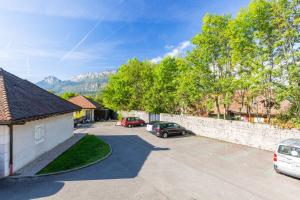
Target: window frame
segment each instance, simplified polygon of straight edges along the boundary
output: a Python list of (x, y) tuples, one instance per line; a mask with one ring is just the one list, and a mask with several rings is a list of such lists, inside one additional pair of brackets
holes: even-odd
[[(293, 157), (298, 158), (300, 158), (300, 148), (292, 146), (284, 145), (279, 145), (277, 152), (280, 154)], [(286, 153), (282, 151), (280, 150), (282, 150), (281, 147), (288, 148), (289, 148), (289, 152), (287, 153)], [(299, 156), (294, 156), (290, 153), (293, 151), (295, 151), (299, 152), (298, 155)]]
[(34, 128), (34, 136), (35, 144), (37, 145), (44, 142), (45, 140), (45, 125), (43, 124), (38, 124), (40, 125), (36, 125)]

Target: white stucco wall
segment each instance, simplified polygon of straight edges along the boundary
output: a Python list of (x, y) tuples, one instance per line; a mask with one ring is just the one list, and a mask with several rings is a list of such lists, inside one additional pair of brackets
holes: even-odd
[[(60, 115), (35, 121), (29, 122), (24, 125), (17, 125), (13, 126), (13, 138), (14, 142), (13, 147), (13, 153), (14, 171), (18, 170), (42, 154), (50, 150), (67, 139), (73, 136), (73, 128), (74, 124), (73, 119), (73, 113), (68, 114)], [(37, 144), (35, 136), (35, 130), (38, 125), (44, 127), (44, 141)]]
[(96, 121), (93, 119), (95, 118), (94, 115), (94, 109), (83, 109), (82, 112), (83, 110), (83, 115), (86, 116), (86, 119), (91, 121), (92, 122)]
[(0, 177), (8, 176), (9, 174), (9, 130), (8, 126), (6, 126), (0, 125)]

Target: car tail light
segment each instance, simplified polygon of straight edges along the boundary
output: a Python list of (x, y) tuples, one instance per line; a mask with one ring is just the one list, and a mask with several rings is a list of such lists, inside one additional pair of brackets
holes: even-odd
[(275, 161), (276, 163), (277, 159), (277, 155), (278, 154), (274, 153), (273, 161)]

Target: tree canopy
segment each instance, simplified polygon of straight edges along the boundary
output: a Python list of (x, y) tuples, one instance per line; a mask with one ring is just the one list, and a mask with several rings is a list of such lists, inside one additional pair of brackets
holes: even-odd
[(221, 110), (225, 119), (228, 114), (228, 110), (234, 98), (238, 103), (241, 111), (244, 107), (249, 113), (256, 97), (261, 97), (265, 110), (265, 115), (271, 120), (271, 109), (279, 106), (281, 102), (286, 101), (290, 102), (290, 110), (277, 117), (277, 120), (292, 121), (300, 126), (300, 12), (300, 0), (252, 0), (247, 8), (242, 8), (234, 18), (230, 15), (220, 15), (206, 14), (203, 19), (201, 31), (191, 39), (195, 47), (184, 56), (179, 58), (167, 57), (157, 64), (146, 61), (140, 61), (136, 59), (129, 60), (127, 64), (122, 65), (117, 73), (111, 77), (108, 84), (103, 92), (103, 101), (106, 106), (115, 110), (145, 110), (149, 112), (159, 113), (163, 112), (199, 115), (210, 112), (214, 107), (220, 117)]
[(73, 97), (80, 95), (79, 94), (72, 92), (67, 92), (63, 93), (59, 96), (62, 98), (66, 100), (68, 100)]

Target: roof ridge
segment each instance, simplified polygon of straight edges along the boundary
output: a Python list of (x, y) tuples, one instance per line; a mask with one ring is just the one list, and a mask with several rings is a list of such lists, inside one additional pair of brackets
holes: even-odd
[[(7, 119), (11, 120), (12, 118), (12, 117), (9, 107), (8, 99), (7, 94), (7, 90), (5, 82), (5, 73), (6, 71), (1, 68), (0, 69), (0, 91), (2, 91), (2, 94), (3, 92), (1, 99), (0, 97), (0, 102), (2, 102), (3, 106), (4, 113), (7, 118)], [(2, 82), (1, 80), (2, 78)]]
[(2, 69), (0, 73), (0, 124), (8, 124), (20, 122), (25, 122), (37, 119), (53, 116), (53, 115), (70, 113), (77, 110), (81, 108), (41, 88), (29, 81), (25, 79), (20, 78)]

